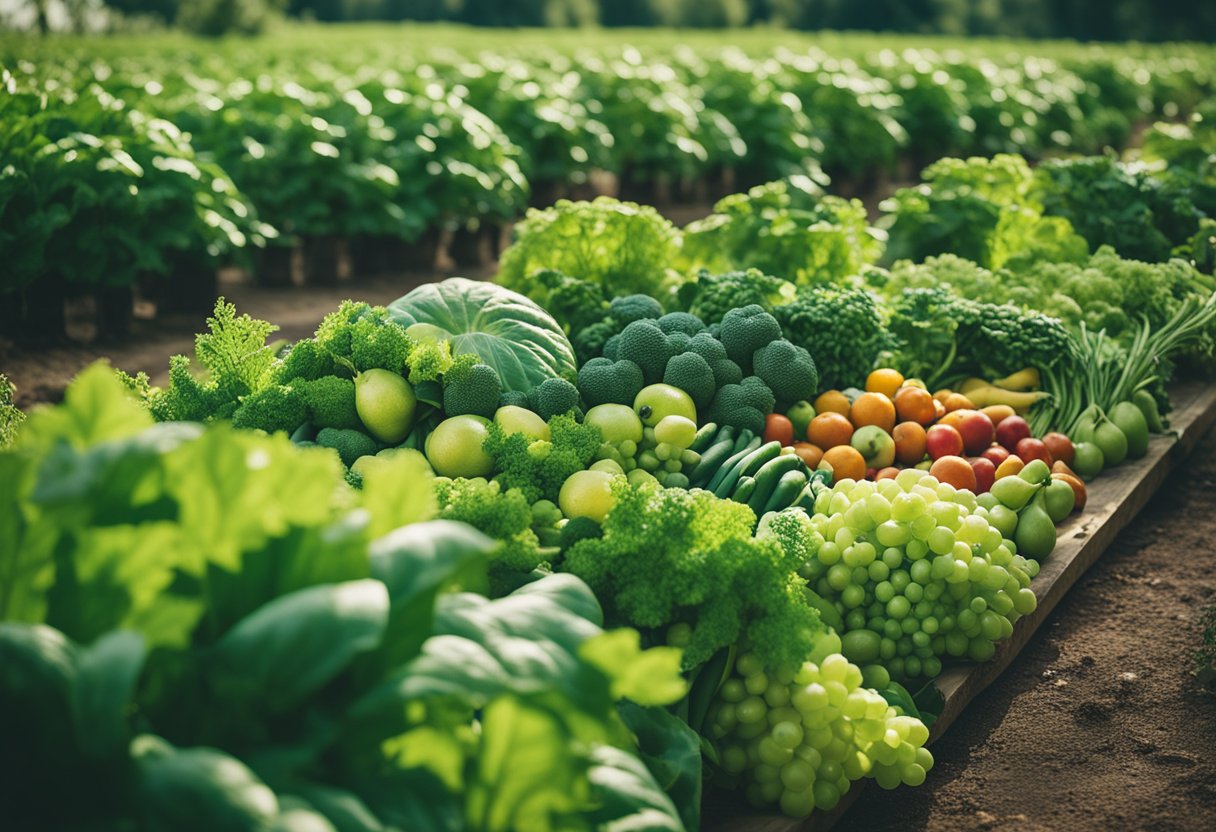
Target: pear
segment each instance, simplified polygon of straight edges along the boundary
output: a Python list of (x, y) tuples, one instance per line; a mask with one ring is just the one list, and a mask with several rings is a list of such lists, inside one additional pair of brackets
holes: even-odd
[(1021, 510), (1026, 506), (1039, 490), (1040, 485), (1028, 481), (1018, 476), (1007, 476), (995, 481), (989, 491), (999, 500), (1001, 504), (1016, 512)]
[(1062, 480), (1053, 479), (1046, 487), (1043, 492), (1044, 506), (1049, 516), (1054, 523), (1060, 523), (1072, 513), (1076, 503), (1076, 494), (1068, 483)]
[(1017, 527), (1014, 533), (1014, 539), (1017, 549), (1017, 553), (1025, 557), (1043, 561), (1052, 552), (1056, 542), (1056, 532), (1055, 525), (1044, 506), (1044, 497), (1040, 494), (1020, 512)]
[(1129, 449), (1128, 436), (1112, 421), (1106, 418), (1095, 428), (1093, 442), (1102, 450), (1106, 465), (1118, 465), (1127, 458)]
[(1043, 483), (1050, 479), (1051, 470), (1049, 465), (1041, 459), (1034, 459), (1029, 462), (1018, 472), (1017, 476), (1027, 482), (1038, 485)]
[(358, 374), (355, 378), (355, 400), (357, 413), (370, 434), (379, 441), (392, 445), (398, 444), (409, 434), (418, 400), (413, 389), (401, 375), (382, 369), (371, 369)]
[(1147, 454), (1149, 434), (1149, 425), (1144, 413), (1134, 402), (1121, 402), (1113, 407), (1108, 414), (1111, 422), (1115, 424), (1124, 434), (1127, 440), (1127, 457), (1131, 459), (1139, 459)]

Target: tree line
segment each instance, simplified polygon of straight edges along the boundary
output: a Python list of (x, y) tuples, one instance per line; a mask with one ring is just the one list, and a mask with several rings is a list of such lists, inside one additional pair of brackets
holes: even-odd
[(480, 26), (567, 27), (571, 26), (724, 28), (763, 25), (802, 30), (824, 29), (1071, 39), (1086, 41), (1121, 41), (1216, 40), (1216, 3), (1191, 0), (15, 0), (37, 28), (48, 29), (54, 19), (70, 21), (102, 9), (118, 12), (123, 20), (175, 25), (210, 35), (232, 31), (255, 32), (279, 15), (330, 22), (379, 20), (448, 21)]

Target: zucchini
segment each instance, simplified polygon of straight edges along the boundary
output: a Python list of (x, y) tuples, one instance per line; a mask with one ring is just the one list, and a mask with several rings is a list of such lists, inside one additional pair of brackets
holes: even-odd
[(728, 498), (736, 502), (747, 504), (755, 492), (756, 488), (756, 480), (751, 477), (741, 477), (734, 491)]
[(746, 428), (741, 430), (736, 439), (734, 446), (735, 453), (742, 450), (751, 443), (756, 436), (753, 432)]
[(708, 490), (717, 492), (716, 490), (723, 480), (733, 469), (735, 465), (758, 447), (759, 439), (752, 439), (755, 445), (749, 444), (741, 450), (735, 451), (732, 454), (713, 475), (705, 487)]
[(733, 440), (727, 438), (706, 450), (702, 455), (700, 460), (693, 468), (689, 475), (690, 484), (694, 487), (699, 487), (709, 480), (713, 475), (729, 458), (732, 454)]
[(758, 471), (762, 465), (776, 456), (780, 448), (780, 444), (774, 441), (751, 450), (742, 452), (742, 456), (737, 455), (731, 459), (738, 459), (718, 483), (716, 487), (712, 488), (716, 496), (728, 499), (742, 476), (750, 476)]
[(748, 505), (760, 516), (762, 508), (766, 505), (781, 478), (788, 472), (801, 470), (803, 466), (801, 459), (795, 455), (779, 455), (763, 464), (753, 476), (757, 482), (756, 490)]
[(716, 423), (710, 422), (700, 428), (697, 432), (689, 449), (699, 453), (716, 443), (716, 435), (719, 429)]
[(771, 511), (779, 511), (793, 505), (795, 501), (808, 482), (806, 475), (802, 470), (791, 470), (782, 475), (763, 509), (762, 514)]

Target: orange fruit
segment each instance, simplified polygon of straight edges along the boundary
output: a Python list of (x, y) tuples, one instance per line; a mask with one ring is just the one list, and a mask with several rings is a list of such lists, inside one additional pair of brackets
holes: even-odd
[(813, 444), (824, 450), (849, 443), (853, 433), (853, 426), (847, 418), (839, 413), (830, 411), (825, 413), (819, 413), (810, 423), (807, 430), (807, 439)]
[(861, 452), (849, 445), (839, 445), (824, 452), (820, 465), (828, 464), (833, 473), (833, 483), (838, 482), (844, 479), (863, 480), (866, 475), (866, 462)]
[(809, 469), (814, 470), (818, 465), (824, 454), (823, 449), (816, 445), (805, 442), (795, 442), (793, 445), (794, 452), (798, 455)]
[(971, 400), (961, 393), (951, 393), (943, 402), (946, 411), (949, 412), (957, 410), (975, 410), (975, 405)]
[(954, 394), (954, 391), (948, 388), (943, 388), (933, 393), (933, 399), (943, 402), (950, 396)]
[(875, 392), (867, 392), (857, 397), (852, 406), (850, 413), (850, 419), (855, 427), (874, 425), (879, 427), (888, 432), (894, 428), (896, 421), (896, 411), (892, 400), (884, 394)]
[(991, 405), (981, 408), (981, 412), (987, 414), (995, 427), (1004, 419), (1016, 414), (1014, 409), (1007, 405)]
[(829, 412), (834, 412), (845, 416), (849, 415), (851, 405), (844, 393), (838, 390), (830, 390), (819, 395), (813, 403), (816, 414), (821, 414)]
[(898, 476), (900, 469), (896, 467), (889, 466), (878, 470), (875, 476), (875, 480), (894, 479)]
[(871, 372), (866, 379), (865, 388), (867, 392), (881, 393), (889, 397), (894, 397), (897, 390), (904, 384), (904, 378), (902, 374), (892, 368), (880, 368)]
[(896, 446), (895, 457), (897, 461), (905, 465), (914, 465), (924, 459), (926, 451), (926, 429), (920, 424), (913, 421), (905, 421), (896, 425), (892, 433)]
[(893, 400), (899, 422), (915, 422), (923, 426), (931, 424), (936, 417), (933, 397), (925, 390), (917, 387), (902, 387), (896, 393)]
[(974, 492), (977, 486), (977, 482), (974, 470), (967, 460), (958, 456), (949, 455), (938, 458), (931, 467), (929, 473), (941, 482), (950, 484), (958, 489), (964, 489)]

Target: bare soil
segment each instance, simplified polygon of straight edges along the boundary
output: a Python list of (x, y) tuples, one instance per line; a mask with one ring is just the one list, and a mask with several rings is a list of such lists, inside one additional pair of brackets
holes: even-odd
[[(1025, 830), (1216, 830), (1216, 696), (1199, 689), (1189, 674), (1200, 612), (1216, 595), (1216, 433), (1210, 433), (1145, 510), (1072, 591), (1006, 673), (970, 707), (933, 749), (938, 764), (923, 787), (886, 793), (871, 785), (837, 830)], [(138, 320), (131, 338), (123, 343), (75, 345), (36, 351), (0, 350), (0, 370), (17, 384), (20, 406), (59, 401), (69, 380), (87, 364), (104, 357), (127, 372), (147, 371), (156, 383), (164, 383), (170, 354), (192, 352), (194, 334), (204, 328), (206, 315)], [(348, 296), (386, 304), (435, 275), (415, 274), (342, 283), (333, 287), (263, 288), (239, 282), (226, 282), (222, 292), (239, 310), (281, 325), (276, 337), (296, 339), (310, 335), (322, 317)]]
[(1208, 831), (1216, 828), (1216, 694), (1200, 689), (1189, 672), (1199, 636), (1197, 618), (1216, 593), (1216, 432), (1211, 433), (1095, 566), (1078, 583), (1002, 677), (975, 700), (932, 749), (937, 763), (923, 787), (886, 792), (871, 785), (836, 830), (949, 830), (1013, 830), (1017, 832), (1084, 830)]

